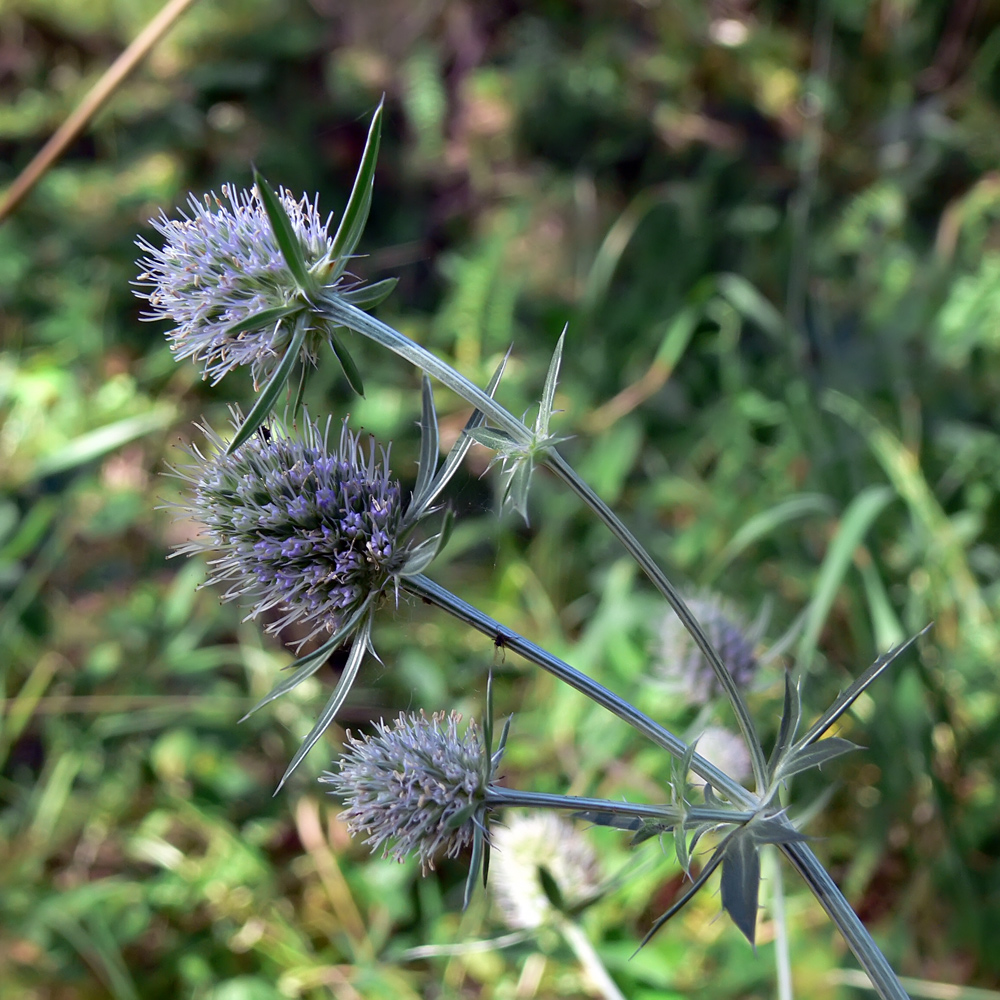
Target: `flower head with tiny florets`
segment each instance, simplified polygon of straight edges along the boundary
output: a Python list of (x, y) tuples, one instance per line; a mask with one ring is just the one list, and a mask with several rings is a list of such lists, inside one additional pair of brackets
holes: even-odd
[(434, 868), (435, 856), (456, 857), (472, 839), (485, 811), (487, 791), (495, 769), (478, 727), (471, 721), (462, 736), (458, 733), (459, 714), (400, 715), (391, 729), (380, 720), (374, 736), (358, 738), (349, 733), (344, 755), (337, 762), (338, 772), (325, 772), (321, 780), (348, 803), (343, 815), (352, 835), (367, 834), (365, 841), (374, 849), (383, 846), (383, 856), (399, 861), (416, 852), (424, 872)]
[[(654, 669), (654, 681), (672, 693), (681, 694), (694, 704), (704, 704), (720, 693), (721, 688), (709, 662), (676, 614), (667, 611), (660, 625)], [(758, 670), (758, 660), (754, 649), (760, 637), (746, 627), (740, 615), (721, 596), (707, 592), (686, 599), (689, 609), (701, 625), (706, 635), (739, 688), (747, 688)]]
[(498, 907), (509, 926), (517, 928), (533, 928), (542, 925), (552, 915), (553, 905), (542, 885), (539, 870), (546, 869), (567, 907), (575, 907), (596, 896), (600, 887), (600, 866), (594, 850), (582, 834), (567, 820), (548, 812), (527, 814), (514, 812), (505, 817), (505, 824), (494, 827), (489, 883)]
[[(292, 434), (282, 422), (274, 421), (228, 455), (223, 440), (207, 426), (203, 428), (215, 449), (207, 458), (194, 446), (191, 452), (197, 463), (175, 470), (194, 485), (194, 496), (184, 510), (204, 527), (200, 536), (178, 550), (185, 553), (216, 552), (209, 583), (229, 583), (224, 599), (246, 598), (252, 606), (251, 618), (277, 605), (286, 613), (267, 627), (272, 633), (295, 621), (309, 627), (306, 639), (324, 631), (334, 633), (367, 600), (381, 593), (397, 576), (410, 553), (402, 537), (405, 520), (398, 481), (390, 479), (387, 455), (371, 442), (367, 455), (344, 421), (337, 450), (328, 449), (329, 420), (323, 430), (305, 414), (300, 437)], [(238, 426), (243, 416), (234, 410), (234, 426)]]
[[(149, 222), (164, 238), (164, 246), (158, 249), (142, 238), (136, 242), (145, 255), (138, 262), (141, 272), (137, 281), (138, 295), (148, 299), (151, 309), (142, 317), (151, 320), (168, 319), (175, 327), (167, 336), (176, 359), (191, 357), (214, 384), (236, 367), (251, 364), (255, 383), (274, 365), (291, 338), (293, 321), (289, 315), (242, 331), (239, 326), (266, 312), (300, 304), (300, 290), (279, 248), (257, 188), (238, 192), (232, 185), (222, 186), (222, 200), (213, 193), (200, 200), (189, 197), (190, 215), (182, 211), (180, 219), (168, 219), (164, 213)], [(333, 245), (328, 223), (320, 215), (316, 204), (305, 197), (298, 201), (283, 188), (278, 195), (311, 271), (320, 270), (331, 260)], [(302, 348), (306, 359), (315, 364), (318, 341), (324, 333), (320, 327)]]

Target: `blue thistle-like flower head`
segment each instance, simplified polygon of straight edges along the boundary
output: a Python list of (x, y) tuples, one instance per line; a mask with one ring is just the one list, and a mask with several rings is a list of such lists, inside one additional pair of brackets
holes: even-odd
[[(410, 552), (404, 540), (406, 523), (398, 482), (390, 477), (387, 455), (371, 442), (367, 453), (344, 421), (337, 450), (328, 449), (329, 421), (323, 430), (305, 414), (300, 435), (292, 435), (282, 422), (274, 421), (228, 455), (223, 440), (208, 427), (203, 428), (215, 448), (208, 458), (195, 447), (190, 451), (197, 462), (175, 471), (194, 485), (194, 496), (184, 510), (204, 528), (199, 536), (178, 551), (216, 553), (209, 582), (229, 584), (223, 599), (245, 598), (252, 607), (250, 619), (273, 607), (283, 607), (285, 614), (267, 627), (272, 633), (295, 621), (310, 629), (302, 641), (324, 631), (334, 633), (370, 597), (376, 596), (397, 578)], [(239, 424), (243, 416), (234, 411), (234, 426)]]
[[(694, 704), (704, 704), (721, 693), (721, 687), (710, 664), (676, 614), (671, 611), (665, 615), (660, 624), (654, 669), (654, 681), (674, 693), (681, 694)], [(738, 686), (743, 689), (749, 686), (759, 668), (755, 649), (759, 636), (752, 634), (738, 613), (720, 596), (708, 592), (687, 598), (688, 606)]]
[[(149, 222), (165, 240), (161, 249), (140, 238), (136, 243), (145, 254), (139, 261), (138, 295), (150, 301), (144, 320), (169, 320), (174, 326), (167, 336), (176, 359), (191, 357), (214, 384), (237, 366), (251, 365), (255, 383), (274, 365), (291, 338), (293, 319), (290, 315), (234, 333), (234, 328), (270, 311), (303, 304), (297, 284), (281, 252), (257, 188), (240, 192), (230, 185), (223, 185), (221, 200), (213, 193), (200, 200), (189, 196), (190, 215), (182, 211), (180, 219), (168, 219), (164, 213)], [(329, 230), (330, 218), (321, 218), (316, 203), (304, 197), (298, 201), (284, 188), (278, 194), (310, 270), (320, 270), (332, 259), (333, 243)], [(315, 364), (318, 343), (328, 335), (321, 324), (306, 339), (302, 353)]]
[(335, 772), (326, 772), (320, 779), (348, 804), (343, 814), (352, 835), (364, 834), (373, 851), (382, 845), (384, 856), (400, 861), (416, 852), (424, 872), (433, 868), (436, 856), (455, 857), (472, 841), (486, 806), (486, 797), (495, 766), (474, 721), (459, 735), (460, 715), (454, 714), (400, 715), (391, 729), (380, 720), (373, 736), (357, 738), (348, 731), (348, 742)]

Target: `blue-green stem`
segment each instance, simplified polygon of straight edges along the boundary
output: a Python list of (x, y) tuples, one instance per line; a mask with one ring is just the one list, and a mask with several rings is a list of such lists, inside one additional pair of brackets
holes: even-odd
[[(544, 463), (588, 505), (622, 543), (670, 605), (707, 659), (733, 707), (738, 724), (750, 753), (756, 786), (760, 791), (767, 787), (765, 758), (747, 706), (735, 682), (698, 622), (657, 564), (615, 514), (574, 471), (553, 447), (544, 452)], [(319, 297), (318, 308), (331, 321), (370, 338), (437, 379), (480, 410), (516, 443), (526, 447), (534, 442), (533, 432), (485, 392), (430, 352), (392, 328), (347, 302), (334, 292)]]
[(492, 785), (486, 793), (486, 804), (499, 808), (513, 808), (550, 809), (579, 812), (594, 811), (634, 817), (646, 820), (659, 820), (672, 825), (683, 821), (688, 827), (704, 823), (733, 824), (745, 824), (754, 818), (754, 812), (719, 808), (693, 807), (683, 810), (677, 806), (648, 804), (527, 791)]
[(724, 665), (699, 624), (679, 594), (653, 559), (620, 519), (553, 448), (546, 455), (545, 464), (585, 502), (621, 542), (669, 604), (710, 663), (717, 678), (728, 697), (750, 754), (757, 791), (762, 791), (768, 787), (765, 756), (747, 705), (729, 671)]
[(888, 962), (855, 912), (806, 843), (799, 842), (778, 845), (782, 851), (803, 878), (825, 911), (838, 928), (871, 981), (882, 1000), (910, 1000)]
[[(424, 575), (401, 579), (400, 588), (440, 607), (515, 653), (534, 663), (605, 708), (678, 759), (683, 759), (690, 749), (685, 742), (607, 688), (440, 586)], [(755, 795), (696, 753), (690, 765), (692, 770), (734, 803), (749, 809), (756, 809), (760, 803)]]

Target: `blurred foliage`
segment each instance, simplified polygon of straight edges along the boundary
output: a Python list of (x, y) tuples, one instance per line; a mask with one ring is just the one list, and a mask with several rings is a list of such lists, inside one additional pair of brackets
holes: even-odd
[[(806, 669), (805, 702), (818, 711), (881, 651), (933, 618), (934, 632), (846, 718), (843, 734), (869, 747), (832, 771), (842, 785), (811, 830), (816, 848), (902, 974), (1000, 988), (1000, 803), (995, 775), (1000, 772), (1000, 417), (1000, 11), (990, 2), (668, 0), (639, 4), (577, 0), (498, 4), (468, 1), (201, 0), (0, 230), (0, 978), (4, 997), (451, 997), (578, 996), (587, 989), (569, 950), (545, 934), (506, 950), (406, 960), (405, 948), (496, 936), (503, 928), (483, 897), (461, 914), (462, 865), (447, 863), (432, 877), (367, 856), (311, 782), (337, 748), (314, 752), (282, 796), (270, 794), (340, 662), (240, 726), (235, 723), (292, 657), (198, 584), (205, 569), (167, 560), (188, 529), (159, 508), (180, 486), (162, 475), (199, 416), (221, 424), (227, 401), (251, 398), (245, 376), (211, 389), (171, 355), (131, 294), (135, 237), (154, 213), (229, 181), (249, 186), (251, 168), (335, 211), (345, 202), (372, 108), (385, 91), (388, 115), (360, 276), (401, 278), (382, 315), (483, 384), (510, 343), (515, 348), (500, 396), (513, 413), (534, 405), (557, 334), (569, 322), (557, 431), (576, 434), (564, 450), (683, 586), (713, 586), (753, 617), (764, 608), (773, 641), (797, 622), (788, 657)], [(474, 452), (450, 499), (463, 518), (435, 576), (687, 734), (703, 722), (647, 684), (661, 607), (601, 528), (544, 476), (532, 492), (531, 530), (495, 517), (485, 455)], [(496, 660), (501, 707), (515, 712), (506, 776), (522, 788), (660, 799), (666, 762), (613, 719), (423, 607), (400, 606), (376, 627), (385, 667), (369, 663), (341, 721), (354, 724), (413, 707), (481, 711), (486, 667)], [(609, 870), (630, 866), (622, 888), (587, 913), (587, 930), (626, 996), (773, 996), (773, 910), (763, 911), (755, 957), (706, 894), (633, 959), (634, 943), (683, 886), (677, 865), (655, 845), (636, 861), (610, 831), (592, 830)], [(159, 5), (151, 0), (8, 0), (0, 9), (0, 186), (12, 179)], [(354, 399), (329, 361), (308, 389), (313, 412), (344, 413), (393, 444), (394, 468), (413, 481), (419, 393), (417, 374), (359, 343), (368, 397)], [(847, 996), (832, 972), (851, 960), (811, 896), (788, 875), (786, 909), (798, 996)], [(766, 667), (751, 698), (766, 739), (776, 730), (781, 665)], [(443, 437), (460, 429), (467, 410), (442, 393)], [(823, 786), (803, 776), (792, 801), (806, 808)]]

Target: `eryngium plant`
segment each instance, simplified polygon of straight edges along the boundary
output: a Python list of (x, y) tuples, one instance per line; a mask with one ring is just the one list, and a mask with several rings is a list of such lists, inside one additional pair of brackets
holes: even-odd
[(299, 437), (278, 419), (229, 454), (221, 437), (208, 426), (202, 427), (213, 447), (207, 456), (192, 445), (195, 463), (176, 470), (195, 487), (189, 505), (183, 508), (203, 529), (198, 537), (178, 549), (182, 553), (213, 553), (210, 583), (227, 584), (224, 600), (243, 599), (251, 608), (249, 619), (278, 606), (284, 613), (266, 627), (272, 634), (294, 623), (305, 627), (299, 645), (317, 634), (333, 634), (361, 608), (397, 581), (410, 553), (404, 537), (405, 517), (399, 483), (391, 477), (387, 455), (370, 440), (367, 451), (344, 421), (336, 450), (329, 447), (330, 420), (322, 428), (305, 413)]
[[(227, 327), (219, 312), (223, 280), (241, 281), (221, 237), (205, 247), (216, 256), (207, 307), (198, 282), (185, 282), (170, 244), (143, 261), (143, 281), (162, 297), (161, 279), (175, 278), (176, 310), (168, 312), (161, 300), (151, 304), (176, 323), (175, 340), (187, 317), (186, 336), (216, 378), (240, 363), (269, 365), (278, 348), (248, 349), (239, 361), (231, 344), (251, 341), (279, 325), (291, 330), (284, 352), (225, 452), (233, 456), (257, 433), (262, 454), (272, 438), (264, 428), (293, 370), (326, 336), (353, 387), (361, 391), (361, 375), (334, 332), (342, 328), (366, 337), (437, 378), (477, 408), (444, 465), (437, 470), (438, 430), (429, 380), (424, 379), (420, 468), (414, 494), (400, 524), (411, 528), (430, 508), (474, 439), (495, 451), (509, 474), (506, 495), (523, 515), (534, 468), (544, 464), (610, 529), (666, 600), (729, 701), (751, 760), (753, 791), (703, 758), (683, 741), (605, 687), (422, 576), (448, 532), (414, 546), (402, 565), (383, 564), (366, 583), (367, 595), (345, 621), (354, 590), (339, 583), (296, 610), (286, 598), (301, 594), (289, 576), (279, 577), (278, 561), (308, 559), (313, 550), (268, 546), (269, 538), (259, 538), (275, 576), (256, 576), (247, 550), (234, 555), (228, 541), (252, 527), (232, 521), (214, 578), (232, 581), (231, 595), (250, 594), (259, 608), (284, 602), (291, 616), (321, 630), (319, 608), (325, 608), (335, 622), (330, 640), (292, 665), (296, 669), (261, 702), (262, 706), (315, 672), (335, 646), (353, 634), (354, 641), (338, 686), (286, 771), (284, 781), (322, 734), (345, 699), (370, 641), (373, 612), (389, 581), (437, 605), (553, 674), (627, 722), (673, 758), (663, 777), (671, 800), (658, 805), (580, 798), (507, 789), (492, 783), (508, 729), (492, 753), (492, 712), (488, 693), (483, 739), (459, 736), (452, 720), (442, 729), (443, 717), (401, 719), (392, 731), (383, 726), (373, 740), (353, 741), (341, 770), (326, 779), (352, 800), (355, 828), (397, 857), (415, 851), (426, 869), (439, 850), (452, 855), (472, 840), (466, 902), (488, 853), (486, 822), (490, 809), (517, 807), (569, 810), (590, 821), (632, 832), (632, 843), (672, 832), (677, 857), (686, 872), (701, 837), (715, 834), (717, 845), (687, 893), (653, 923), (646, 941), (721, 869), (721, 905), (752, 944), (755, 939), (762, 847), (775, 844), (795, 867), (840, 929), (883, 1000), (902, 1000), (906, 996), (890, 966), (784, 809), (780, 796), (790, 778), (856, 749), (847, 739), (826, 735), (850, 706), (917, 637), (877, 659), (803, 734), (798, 684), (788, 675), (778, 737), (767, 755), (740, 687), (755, 667), (754, 641), (733, 645), (732, 627), (713, 632), (711, 608), (704, 628), (645, 547), (556, 450), (560, 439), (549, 431), (564, 338), (554, 351), (533, 430), (493, 399), (503, 366), (483, 391), (429, 351), (365, 312), (392, 284), (361, 288), (341, 282), (369, 211), (382, 107), (376, 113), (351, 195), (334, 238), (318, 260), (294, 210), (258, 176), (256, 195), (271, 227), (274, 272), (283, 278)], [(701, 807), (690, 799), (689, 770), (706, 781)], [(219, 489), (204, 510), (222, 510), (232, 503)], [(380, 558), (389, 561), (399, 552), (403, 530)], [(288, 496), (284, 516), (294, 520), (302, 506)], [(257, 509), (269, 510), (267, 488), (262, 488)], [(201, 222), (207, 230), (217, 223), (210, 208)], [(248, 471), (251, 477), (269, 472), (265, 462)], [(686, 655), (694, 674), (703, 666)], [(246, 568), (248, 584), (237, 583)]]
[(485, 834), (486, 796), (500, 756), (493, 760), (478, 726), (473, 721), (459, 734), (460, 715), (454, 714), (400, 715), (391, 729), (380, 721), (373, 736), (357, 738), (349, 732), (344, 754), (337, 762), (338, 771), (325, 773), (320, 779), (348, 803), (342, 815), (353, 835), (365, 835), (365, 842), (400, 862), (411, 853), (418, 855), (423, 872), (433, 868), (436, 856), (455, 857), (473, 841), (477, 828)]

